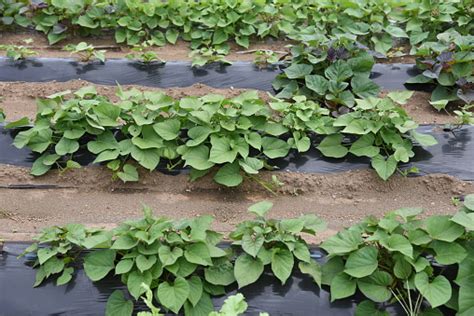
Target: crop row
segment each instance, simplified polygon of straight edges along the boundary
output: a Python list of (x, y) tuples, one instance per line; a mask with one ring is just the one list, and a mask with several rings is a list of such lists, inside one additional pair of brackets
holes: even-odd
[[(411, 96), (411, 92), (393, 92), (384, 98), (355, 99), (355, 106), (346, 113), (333, 116), (329, 109), (303, 96), (296, 96), (289, 102), (274, 98), (268, 104), (261, 99), (256, 91), (250, 91), (229, 99), (221, 95), (212, 94), (199, 97), (186, 97), (176, 100), (160, 92), (140, 91), (136, 89), (124, 90), (119, 86), (117, 91), (118, 101), (114, 102), (98, 94), (93, 86), (87, 86), (75, 92), (67, 91), (37, 100), (38, 112), (33, 125), (18, 133), (13, 144), (19, 148), (27, 147), (40, 155), (33, 164), (32, 175), (44, 175), (54, 164), (66, 169), (80, 167), (74, 160), (74, 155), (85, 149), (95, 157), (94, 163), (106, 163), (115, 176), (125, 181), (138, 181), (137, 164), (152, 171), (164, 160), (168, 169), (184, 166), (190, 167), (193, 181), (213, 170), (218, 169), (214, 176), (215, 181), (226, 186), (238, 186), (245, 177), (257, 180), (255, 176), (262, 169), (272, 169), (270, 160), (288, 156), (291, 150), (304, 154), (313, 145), (326, 157), (341, 158), (349, 154), (361, 157), (369, 157), (373, 167), (384, 181), (396, 171), (399, 162), (408, 162), (413, 155), (413, 142), (426, 146), (437, 144), (432, 136), (416, 132), (417, 125), (400, 106)], [(27, 118), (8, 124), (7, 128), (29, 125)]]
[[(372, 52), (356, 45), (347, 36), (336, 39), (313, 42), (306, 42), (292, 45), (289, 54), (282, 59), (283, 72), (274, 80), (273, 85), (278, 98), (290, 99), (296, 95), (303, 95), (309, 100), (318, 101), (336, 113), (343, 113), (354, 106), (356, 97), (362, 98), (379, 95), (379, 87), (369, 78), (375, 62)], [(419, 49), (416, 64), (419, 75), (405, 82), (415, 87), (421, 85), (424, 89), (429, 88), (432, 92), (431, 103), (438, 111), (444, 110), (449, 103), (464, 106), (454, 112), (460, 119), (462, 123), (468, 123), (473, 120), (470, 110), (474, 101), (474, 36), (464, 36), (452, 30), (437, 35), (437, 41), (429, 41), (422, 44)], [(64, 49), (78, 55), (80, 62), (90, 62), (93, 58), (105, 62), (105, 50), (95, 50), (92, 45), (82, 42), (76, 45), (67, 45)], [(138, 58), (142, 63), (163, 62), (148, 43), (135, 47), (127, 57), (133, 59)], [(0, 45), (0, 50), (7, 50), (7, 56), (14, 60), (22, 59), (36, 53), (23, 46), (7, 45)], [(197, 56), (193, 61), (193, 66), (201, 66), (208, 62), (230, 63), (221, 55)], [(268, 65), (274, 56), (259, 54), (256, 60), (257, 66)]]
[(82, 0), (78, 1), (62, 0), (31, 1), (21, 0), (0, 0), (0, 27), (13, 25), (33, 28), (46, 34), (50, 43), (54, 44), (72, 35), (86, 36), (103, 34), (107, 29), (115, 32), (115, 41), (135, 45), (147, 40), (152, 40), (156, 45), (173, 44), (180, 38), (190, 42), (193, 49), (211, 49), (228, 51), (228, 41), (232, 40), (242, 47), (248, 47), (253, 38), (284, 37), (298, 41), (306, 41), (317, 40), (322, 37), (337, 37), (344, 36), (357, 41), (383, 54), (389, 52), (398, 45), (394, 38), (407, 41), (412, 48), (412, 54), (421, 43), (435, 40), (437, 34), (449, 30), (455, 30), (465, 35), (472, 33), (474, 27), (472, 2), (468, 0), (435, 1), (417, 0), (390, 1), (372, 0), (327, 1), (305, 0), (290, 1), (282, 0), (199, 0), (150, 1), (132, 0)]
[[(329, 238), (320, 245), (328, 254), (328, 259), (323, 265), (311, 258), (309, 249), (302, 233), (314, 235), (325, 229), (325, 223), (314, 215), (303, 215), (298, 218), (278, 220), (266, 218), (266, 213), (272, 208), (272, 203), (264, 201), (251, 206), (248, 211), (256, 218), (241, 223), (227, 236), (232, 242), (231, 247), (221, 248), (222, 234), (211, 230), (212, 216), (204, 216), (177, 221), (153, 217), (151, 210), (145, 206), (143, 219), (126, 221), (113, 230), (88, 229), (78, 223), (47, 228), (37, 238), (38, 242), (27, 248), (23, 255), (35, 254), (37, 272), (34, 286), (38, 286), (51, 277), (57, 277), (56, 285), (68, 284), (74, 277), (74, 271), (81, 264), (89, 278), (95, 283), (112, 273), (119, 276), (135, 301), (142, 297), (157, 316), (159, 309), (153, 306), (153, 298), (169, 312), (177, 313), (183, 310), (185, 315), (208, 315), (214, 308), (210, 297), (224, 295), (227, 287), (236, 283), (239, 289), (257, 282), (267, 267), (284, 285), (296, 268), (313, 279), (316, 286), (330, 286), (331, 301), (353, 296), (357, 289), (367, 300), (358, 305), (356, 315), (389, 315), (384, 311), (380, 311), (375, 303), (399, 303), (407, 315), (443, 315), (438, 308), (442, 306), (456, 311), (459, 316), (471, 315), (474, 308), (472, 280), (474, 276), (474, 195), (468, 195), (459, 211), (454, 215), (436, 215), (421, 220), (419, 208), (405, 208), (393, 211), (380, 219), (371, 217)], [(115, 291), (108, 300), (106, 315), (132, 315), (133, 302), (125, 299), (122, 291)], [(456, 272), (455, 280), (446, 278), (445, 271), (453, 268)]]

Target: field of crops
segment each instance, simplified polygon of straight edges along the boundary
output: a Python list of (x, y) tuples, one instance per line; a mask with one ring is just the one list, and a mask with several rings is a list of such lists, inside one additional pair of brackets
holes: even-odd
[[(474, 4), (472, 0), (294, 0), (147, 0), (0, 0), (0, 294), (0, 315), (185, 315), (349, 315), (466, 316), (474, 314), (474, 113)], [(31, 304), (14, 300), (15, 295), (31, 296)]]

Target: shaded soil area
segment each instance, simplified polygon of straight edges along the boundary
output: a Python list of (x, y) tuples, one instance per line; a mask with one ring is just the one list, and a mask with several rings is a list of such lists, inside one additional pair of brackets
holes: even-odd
[[(3, 108), (8, 120), (13, 121), (25, 116), (32, 118), (36, 115), (36, 105), (35, 98), (41, 98), (61, 91), (70, 90), (74, 91), (84, 86), (92, 84), (82, 80), (73, 80), (66, 82), (53, 82), (38, 83), (16, 82), (0, 82), (0, 108)], [(444, 112), (439, 112), (429, 104), (430, 94), (426, 92), (418, 92), (417, 90), (407, 104), (403, 106), (410, 116), (416, 121), (421, 124), (438, 124), (455, 123), (455, 118)], [(200, 96), (212, 93), (222, 94), (228, 97), (232, 97), (241, 93), (246, 90), (240, 89), (217, 89), (201, 84), (196, 84), (192, 86), (183, 88), (170, 88), (164, 89), (139, 86), (122, 86), (125, 88), (135, 87), (143, 91), (148, 90), (163, 91), (174, 98), (180, 98), (186, 96)], [(115, 95), (116, 88), (112, 86), (98, 85), (94, 84), (99, 94), (105, 95), (113, 100), (117, 99)], [(266, 92), (261, 92), (260, 97), (267, 101), (270, 99)]]
[[(88, 38), (73, 37), (54, 45), (49, 45), (45, 35), (37, 32), (20, 31), (16, 32), (4, 32), (0, 33), (0, 44), (10, 44), (27, 46), (32, 49), (38, 52), (38, 57), (71, 57), (70, 53), (62, 50), (62, 47), (68, 44), (76, 44), (83, 41), (93, 45), (99, 49), (106, 49), (106, 58), (123, 58), (130, 52), (130, 48), (125, 45), (120, 45), (116, 43), (112, 35), (105, 35), (101, 37), (86, 37)], [(253, 61), (255, 58), (254, 50), (272, 50), (282, 56), (290, 50), (286, 47), (294, 42), (290, 40), (269, 38), (264, 40), (252, 40), (248, 49), (243, 48), (232, 42), (230, 43), (231, 49), (229, 55), (225, 58), (231, 61)], [(162, 47), (154, 47), (153, 49), (161, 59), (168, 61), (190, 61), (189, 52), (190, 54), (189, 42), (179, 40), (173, 45), (169, 44)], [(415, 63), (415, 57), (406, 55), (406, 56), (378, 59), (377, 62), (382, 63)], [(30, 44), (25, 44), (24, 40), (32, 38), (33, 42)]]
[(157, 172), (142, 172), (140, 183), (124, 183), (111, 180), (111, 172), (101, 167), (87, 167), (62, 174), (57, 171), (53, 171), (44, 176), (37, 178), (30, 176), (27, 168), (0, 165), (0, 237), (9, 240), (28, 240), (43, 227), (74, 222), (90, 226), (111, 228), (125, 219), (140, 217), (142, 204), (150, 205), (156, 214), (178, 219), (206, 214), (215, 215), (214, 229), (226, 233), (243, 220), (250, 218), (246, 211), (249, 205), (262, 200), (271, 200), (275, 205), (270, 214), (275, 218), (288, 218), (307, 213), (316, 214), (328, 222), (329, 229), (315, 238), (308, 238), (312, 242), (317, 242), (343, 228), (354, 224), (368, 215), (382, 216), (385, 212), (399, 208), (419, 206), (425, 208), (425, 214), (446, 214), (455, 212), (457, 208), (450, 199), (474, 192), (474, 185), (446, 175), (437, 174), (413, 178), (408, 178), (397, 175), (384, 183), (372, 170), (361, 170), (332, 174), (304, 174), (284, 172), (266, 172), (261, 174), (261, 180), (270, 181), (273, 174), (284, 184), (275, 189), (276, 196), (252, 180), (247, 180), (238, 188), (224, 188), (214, 183), (210, 175), (196, 182), (190, 182), (185, 174), (173, 176)]

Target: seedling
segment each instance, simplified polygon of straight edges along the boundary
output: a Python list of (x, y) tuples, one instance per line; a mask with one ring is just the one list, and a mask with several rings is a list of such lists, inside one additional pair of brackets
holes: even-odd
[(192, 67), (203, 66), (210, 63), (221, 63), (226, 65), (230, 65), (233, 63), (225, 59), (225, 57), (228, 53), (228, 49), (220, 47), (203, 47), (203, 48), (192, 51), (189, 56), (192, 57)]
[[(20, 46), (16, 45), (0, 45), (0, 50), (6, 51), (6, 57), (10, 58), (15, 61), (19, 60), (23, 60), (31, 56), (37, 55), (38, 53), (37, 52), (26, 47), (21, 45)], [(27, 42), (27, 40), (24, 41)]]
[(80, 42), (80, 43), (76, 45), (72, 44), (66, 45), (63, 49), (63, 50), (71, 52), (71, 55), (76, 54), (78, 55), (80, 61), (83, 62), (88, 62), (94, 59), (94, 58), (97, 59), (102, 62), (105, 62), (105, 56), (106, 50), (95, 50), (94, 46), (85, 42)]
[(164, 63), (166, 62), (162, 59), (158, 57), (157, 53), (149, 49), (153, 46), (152, 45), (151, 41), (146, 41), (141, 44), (142, 45), (137, 45), (132, 48), (132, 53), (127, 54), (125, 58), (132, 59), (139, 59), (142, 63), (147, 64), (148, 64), (155, 62)]
[(279, 61), (279, 57), (277, 53), (271, 50), (257, 50), (256, 52), (255, 50), (255, 55), (254, 64), (260, 68), (264, 68)]

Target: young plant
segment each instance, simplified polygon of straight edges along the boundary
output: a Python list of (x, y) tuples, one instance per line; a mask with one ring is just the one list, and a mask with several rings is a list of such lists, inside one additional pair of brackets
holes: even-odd
[(56, 285), (62, 285), (70, 282), (74, 274), (76, 261), (84, 249), (88, 249), (98, 247), (106, 247), (110, 246), (111, 233), (97, 229), (86, 229), (82, 224), (69, 224), (63, 227), (55, 226), (44, 229), (40, 235), (34, 238), (37, 241), (27, 248), (19, 257), (32, 253), (36, 255), (34, 267), (38, 267), (36, 275), (35, 287), (41, 285), (44, 281), (52, 276), (57, 277), (56, 281)]
[[(328, 261), (322, 268), (322, 283), (330, 286), (332, 301), (354, 295), (357, 289), (369, 300), (379, 303), (398, 301), (408, 316), (420, 315), (424, 300), (431, 306), (427, 310), (438, 314), (437, 308), (444, 305), (458, 311), (459, 315), (468, 315), (468, 310), (474, 308), (474, 304), (468, 299), (472, 294), (472, 288), (469, 284), (469, 278), (473, 278), (472, 264), (474, 257), (473, 221), (474, 195), (467, 195), (462, 209), (454, 216), (438, 215), (420, 219), (419, 214), (423, 211), (418, 208), (404, 208), (389, 213), (381, 219), (370, 217), (360, 224), (340, 232), (322, 243), (321, 247), (328, 252)], [(457, 267), (457, 277), (454, 282), (459, 286), (459, 292), (443, 274), (449, 266)]]
[(0, 109), (0, 123), (6, 122), (5, 121), (6, 116), (3, 109), (1, 107)]
[(16, 45), (0, 45), (0, 50), (6, 51), (6, 57), (10, 58), (14, 61), (23, 60), (27, 58), (38, 54), (37, 52), (26, 47), (21, 45), (20, 46)]
[(264, 271), (265, 266), (269, 266), (276, 277), (284, 284), (291, 274), (296, 262), (301, 272), (310, 275), (318, 285), (321, 285), (321, 272), (320, 265), (311, 258), (308, 246), (301, 236), (302, 232), (313, 235), (326, 228), (326, 224), (316, 216), (311, 214), (305, 215), (298, 218), (278, 220), (272, 219), (266, 219), (266, 214), (273, 206), (272, 202), (264, 201), (250, 206), (248, 211), (254, 215), (256, 219), (242, 222), (229, 236), (234, 241), (232, 245), (240, 247), (243, 251), (236, 259), (234, 269), (235, 278), (240, 288), (253, 283), (257, 281)]
[(467, 105), (474, 104), (474, 53), (472, 52), (474, 48), (474, 36), (462, 36), (454, 31), (437, 34), (438, 42), (426, 42), (417, 50), (417, 67), (422, 73), (408, 80), (406, 83), (411, 84), (429, 84), (435, 87), (431, 96), (431, 103), (438, 111), (446, 108), (447, 104), (453, 101), (457, 101)]
[(71, 52), (71, 55), (77, 54), (80, 62), (91, 62), (94, 58), (104, 63), (106, 58), (105, 56), (106, 50), (96, 50), (92, 44), (88, 44), (85, 42), (81, 42), (77, 44), (69, 44), (63, 47), (63, 50)]
[[(387, 180), (396, 170), (399, 162), (407, 163), (414, 155), (412, 143), (417, 142), (423, 146), (431, 146), (438, 143), (433, 136), (420, 133), (415, 130), (418, 126), (399, 105), (405, 103), (411, 96), (412, 92), (390, 92), (386, 98), (369, 97), (365, 99), (355, 99), (354, 111), (338, 116), (331, 125), (338, 130), (325, 137), (316, 148), (326, 157), (341, 158), (350, 153), (356, 156), (370, 158), (372, 166), (383, 180)], [(348, 143), (344, 141), (344, 137), (350, 137), (357, 140)]]
[(298, 45), (291, 48), (291, 58), (287, 67), (283, 69), (283, 73), (277, 76), (273, 83), (273, 87), (278, 93), (275, 97), (289, 99), (296, 95), (304, 95), (310, 100), (317, 101), (332, 111), (344, 112), (355, 105), (355, 97), (364, 98), (377, 96), (380, 89), (369, 77), (375, 59), (367, 52), (348, 44), (342, 40), (335, 42), (319, 42), (317, 48), (304, 44)]
[(132, 48), (132, 53), (127, 54), (125, 58), (132, 59), (138, 59), (144, 64), (149, 64), (154, 62), (165, 63), (165, 61), (160, 58), (159, 58), (157, 53), (150, 49), (150, 47), (154, 47), (151, 41), (146, 41), (141, 44), (142, 45), (137, 45)]
[[(242, 315), (247, 311), (248, 305), (245, 300), (245, 298), (240, 292), (235, 295), (229, 296), (224, 302), (223, 306), (221, 307), (220, 311), (215, 311), (211, 312), (208, 316), (235, 316)], [(259, 316), (269, 316), (269, 313), (259, 313)]]
[(271, 50), (258, 50), (256, 51), (255, 52), (255, 56), (254, 63), (257, 67), (262, 68), (268, 67), (270, 65), (274, 64), (278, 62), (280, 58), (278, 54)]
[(226, 46), (215, 46), (211, 47), (204, 47), (194, 50), (190, 53), (190, 57), (192, 57), (192, 67), (200, 67), (212, 63), (220, 63), (226, 65), (230, 65), (233, 63), (225, 59), (225, 56), (229, 53), (229, 48)]

